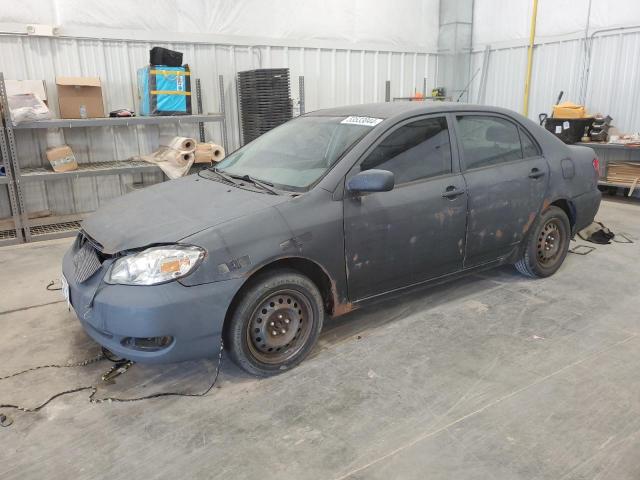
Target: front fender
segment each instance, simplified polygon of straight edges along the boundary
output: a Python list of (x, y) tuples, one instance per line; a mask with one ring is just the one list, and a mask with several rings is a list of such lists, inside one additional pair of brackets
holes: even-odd
[(247, 279), (263, 267), (286, 259), (310, 261), (322, 270), (328, 279), (334, 299), (334, 311), (346, 313), (349, 302), (344, 256), (344, 243), (342, 209), (342, 202), (331, 200), (331, 193), (317, 188), (309, 193), (282, 204), (216, 226), (183, 239), (184, 243), (201, 246), (207, 250), (207, 255), (202, 265), (191, 275), (180, 280), (185, 285), (195, 285), (237, 278)]
[(195, 272), (179, 281), (184, 285), (190, 286), (238, 278), (246, 277), (260, 265), (282, 254), (281, 245), (293, 236), (288, 226), (276, 208), (271, 208), (248, 216), (242, 217), (197, 233), (182, 240), (181, 242), (199, 246), (207, 250), (207, 254), (203, 262)]

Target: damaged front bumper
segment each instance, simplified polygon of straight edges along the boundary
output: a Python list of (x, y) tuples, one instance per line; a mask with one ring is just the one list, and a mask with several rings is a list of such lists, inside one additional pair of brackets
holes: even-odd
[(72, 247), (65, 255), (63, 261), (63, 273), (69, 285), (69, 300), (87, 334), (98, 343), (117, 355), (141, 363), (167, 363), (215, 356), (219, 352), (224, 319), (234, 296), (242, 284), (243, 279), (235, 279), (188, 287), (176, 281), (152, 286), (109, 285), (103, 280), (109, 266), (108, 261), (86, 281), (78, 283), (75, 278)]

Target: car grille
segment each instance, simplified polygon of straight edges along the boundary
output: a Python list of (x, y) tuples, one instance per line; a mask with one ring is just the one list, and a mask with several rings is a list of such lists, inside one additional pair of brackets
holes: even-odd
[(83, 233), (80, 233), (77, 240), (76, 249), (73, 258), (75, 277), (76, 282), (81, 283), (87, 280), (101, 268), (102, 262), (99, 256), (99, 253), (94, 246)]

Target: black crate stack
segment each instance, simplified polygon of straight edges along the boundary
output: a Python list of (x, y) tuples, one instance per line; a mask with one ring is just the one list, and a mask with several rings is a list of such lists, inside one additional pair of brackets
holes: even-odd
[(292, 118), (292, 102), (290, 96), (290, 80), (288, 68), (258, 69), (238, 73), (238, 88), (241, 112), (241, 118), (243, 138), (245, 144)]

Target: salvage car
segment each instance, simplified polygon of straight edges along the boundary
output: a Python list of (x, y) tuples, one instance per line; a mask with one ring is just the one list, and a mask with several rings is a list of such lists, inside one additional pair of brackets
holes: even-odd
[(67, 297), (88, 335), (111, 352), (137, 362), (172, 362), (218, 355), (222, 340), (235, 363), (251, 374), (267, 377), (301, 363), (315, 345), (326, 317), (342, 315), (383, 296), (505, 264), (514, 264), (518, 271), (531, 277), (549, 277), (561, 267), (573, 235), (592, 222), (601, 202), (597, 185), (599, 164), (592, 148), (566, 145), (529, 119), (506, 109), (441, 102), (396, 102), (334, 108), (310, 113), (287, 122), (239, 149), (214, 167), (117, 198), (85, 220), (78, 237), (62, 261)]

